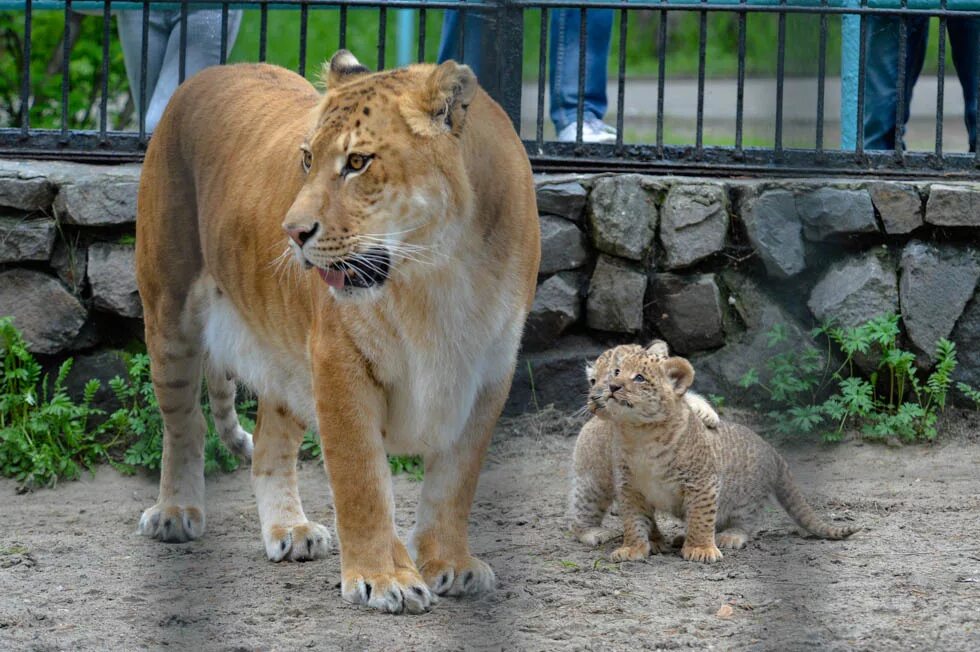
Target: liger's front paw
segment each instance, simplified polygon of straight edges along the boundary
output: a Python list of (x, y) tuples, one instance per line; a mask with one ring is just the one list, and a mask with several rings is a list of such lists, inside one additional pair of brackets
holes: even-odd
[(456, 563), (442, 560), (431, 560), (424, 562), (420, 565), (420, 571), (429, 587), (435, 594), (453, 596), (474, 595), (492, 590), (495, 585), (495, 574), (489, 565), (473, 556)]
[(158, 504), (145, 510), (140, 519), (138, 527), (139, 534), (165, 542), (179, 543), (197, 539), (203, 535), (205, 528), (205, 517), (203, 508), (189, 505), (174, 505)]
[(695, 561), (705, 563), (713, 563), (721, 560), (723, 556), (721, 552), (714, 544), (703, 546), (695, 546), (686, 544), (681, 548), (681, 553), (684, 559), (690, 561)]
[(331, 536), (329, 530), (324, 526), (318, 523), (309, 521), (291, 526), (273, 526), (263, 529), (263, 538), (267, 555), (270, 560), (276, 562), (285, 560), (292, 561), (307, 561), (322, 558), (328, 554), (331, 544)]
[(645, 542), (635, 545), (628, 545), (618, 548), (611, 553), (610, 558), (612, 562), (637, 561), (644, 560), (650, 555), (651, 549), (649, 542)]
[(362, 573), (355, 571), (343, 571), (342, 588), (342, 598), (351, 603), (364, 605), (388, 613), (397, 614), (402, 613), (419, 614), (428, 612), (437, 600), (417, 571), (402, 568), (391, 573)]

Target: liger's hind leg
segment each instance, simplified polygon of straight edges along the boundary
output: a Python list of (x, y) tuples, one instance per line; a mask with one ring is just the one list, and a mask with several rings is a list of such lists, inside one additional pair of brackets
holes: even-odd
[[(199, 538), (205, 530), (204, 448), (206, 425), (200, 402), (200, 394), (203, 356), (201, 340), (196, 329), (181, 317), (183, 305), (174, 305), (166, 309), (146, 312), (147, 346), (151, 360), (152, 380), (164, 424), (159, 495), (157, 503), (144, 511), (139, 523), (140, 534), (168, 542), (182, 542)], [(173, 317), (163, 324), (153, 316), (161, 314)]]
[(253, 436), (241, 427), (235, 405), (237, 387), (233, 376), (229, 373), (216, 368), (208, 361), (205, 366), (208, 392), (212, 416), (217, 431), (222, 441), (231, 452), (245, 459), (251, 459), (253, 451)]

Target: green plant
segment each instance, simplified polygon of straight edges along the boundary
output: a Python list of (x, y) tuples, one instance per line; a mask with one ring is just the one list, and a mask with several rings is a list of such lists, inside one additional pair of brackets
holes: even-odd
[[(770, 374), (768, 383), (762, 384), (757, 370), (749, 369), (739, 383), (746, 388), (757, 385), (766, 391), (778, 408), (769, 414), (775, 419), (777, 431), (810, 433), (822, 428), (824, 441), (839, 441), (847, 427), (857, 427), (864, 436), (873, 439), (897, 437), (904, 441), (931, 440), (937, 436), (936, 423), (945, 406), (957, 362), (955, 344), (945, 338), (938, 341), (935, 355), (936, 363), (933, 371), (923, 378), (914, 354), (899, 347), (900, 316), (884, 315), (851, 329), (826, 325), (813, 330), (813, 337), (826, 336), (829, 346), (836, 345), (845, 359), (835, 371), (829, 372), (830, 348), (825, 356), (811, 346), (799, 355), (788, 353), (774, 355), (765, 363)], [(769, 332), (768, 346), (772, 348), (785, 340), (785, 329), (779, 326)], [(866, 377), (862, 376), (857, 362), (859, 355), (865, 363), (877, 361), (875, 370)], [(833, 384), (831, 395), (821, 402), (818, 398)]]
[(973, 402), (975, 410), (980, 411), (980, 392), (969, 385), (959, 381), (956, 385), (957, 389)]
[(85, 386), (81, 403), (73, 401), (64, 386), (72, 365), (71, 358), (62, 363), (52, 383), (48, 374), (42, 374), (41, 366), (28, 350), (25, 341), (8, 316), (0, 319), (0, 356), (4, 359), (0, 381), (0, 474), (14, 478), (25, 486), (51, 486), (60, 478), (76, 478), (82, 468), (90, 468), (107, 458), (107, 451), (113, 444), (100, 441), (98, 429), (90, 429), (90, 421), (103, 413), (90, 405), (101, 384), (96, 380), (89, 381)]

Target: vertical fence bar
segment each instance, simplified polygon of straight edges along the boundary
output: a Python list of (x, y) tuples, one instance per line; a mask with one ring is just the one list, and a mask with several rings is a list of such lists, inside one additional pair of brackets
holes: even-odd
[(268, 4), (263, 2), (260, 6), (260, 27), (259, 60), (261, 62), (265, 62), (267, 57), (268, 22)]
[(347, 28), (348, 6), (343, 4), (340, 8), (339, 25), (339, 49), (343, 49), (346, 48)]
[(180, 30), (179, 47), (179, 74), (178, 76), (180, 85), (184, 82), (186, 75), (187, 28), (188, 16), (189, 11), (188, 0), (181, 0)]
[[(974, 152), (974, 165), (980, 168), (980, 100), (978, 99), (975, 117), (974, 138), (974, 142), (970, 144), (973, 148)], [(978, 51), (977, 69), (980, 70), (980, 51)], [(978, 81), (978, 93), (977, 95), (980, 99), (980, 78)]]
[(618, 60), (617, 96), (616, 141), (616, 149), (617, 155), (622, 155), (624, 136), (625, 94), (626, 57), (628, 19), (628, 12), (625, 8), (620, 11), (619, 55)]
[[(699, 11), (698, 74), (697, 99), (696, 128), (696, 141), (695, 145), (696, 159), (700, 160), (703, 154), (703, 124), (706, 57), (707, 23), (707, 11)], [(707, 0), (701, 0), (702, 4), (706, 4)]]
[[(858, 72), (857, 103), (856, 112), (856, 130), (855, 149), (857, 160), (861, 161), (864, 157), (864, 150), (865, 128), (864, 123), (865, 105), (867, 49), (867, 18), (863, 16), (860, 18), (859, 41)], [(867, 0), (861, 0), (861, 8), (867, 8)]]
[[(819, 19), (820, 23), (819, 32), (818, 73), (817, 108), (815, 146), (818, 159), (824, 150), (824, 125), (826, 69), (826, 57), (828, 34), (828, 17), (826, 13), (821, 13)], [(821, 8), (827, 8), (827, 0), (821, 0)]]
[(21, 133), (24, 138), (28, 137), (30, 126), (31, 94), (31, 76), (30, 72), (31, 60), (32, 22), (32, 0), (25, 0), (24, 31), (24, 41), (22, 47), (23, 56), (21, 96), (20, 110), (21, 114)]
[(379, 71), (385, 69), (386, 41), (387, 15), (387, 7), (383, 5), (379, 7), (378, 30), (378, 59), (377, 68)]
[[(743, 132), (744, 110), (745, 65), (746, 53), (746, 31), (747, 13), (743, 10), (738, 13), (738, 55), (736, 121), (736, 130), (735, 145), (736, 153), (740, 158), (743, 154)], [(740, 0), (740, 4), (744, 9), (748, 0)]]
[[(659, 58), (658, 67), (657, 115), (656, 134), (656, 140), (658, 156), (661, 160), (664, 156), (664, 118), (663, 116), (664, 108), (665, 72), (666, 50), (667, 9), (665, 8), (660, 10), (660, 18), (658, 36), (658, 54)], [(661, 0), (661, 4), (666, 6), (667, 0)]]
[(418, 11), (418, 41), (417, 62), (423, 62), (426, 57), (425, 49), (426, 39), (426, 7), (420, 7)]
[[(785, 67), (786, 12), (780, 11), (778, 18), (777, 53), (776, 107), (775, 128), (775, 154), (777, 160), (781, 159), (783, 150), (783, 122)], [(786, 0), (780, 0), (780, 7), (786, 7)]]
[(586, 66), (587, 26), (587, 10), (583, 8), (579, 10), (580, 15), (579, 34), (578, 69), (577, 103), (576, 112), (576, 133), (575, 142), (580, 145), (583, 141), (584, 117), (584, 105)]
[(69, 64), (71, 49), (71, 0), (66, 0), (64, 10), (64, 23), (63, 38), (62, 61), (62, 82), (61, 89), (62, 93), (61, 102), (61, 132), (62, 142), (67, 142), (69, 136), (68, 129), (69, 97)]
[[(147, 86), (146, 76), (148, 65), (148, 47), (149, 17), (150, 5), (148, 1), (144, 0), (142, 9), (141, 22), (141, 44), (140, 67), (141, 72), (139, 88), (138, 111), (139, 139), (141, 143), (146, 143), (146, 116), (147, 100), (146, 96)], [(104, 22), (108, 23), (108, 19)]]
[[(907, 25), (907, 17), (904, 13), (899, 16), (899, 30), (898, 61), (896, 97), (896, 121), (894, 133), (894, 151), (896, 159), (900, 162), (904, 160), (904, 131), (908, 113), (908, 98), (906, 98), (907, 68), (906, 62), (908, 50)], [(901, 7), (903, 11), (907, 9), (907, 0), (902, 0)]]
[[(489, 45), (498, 64), (496, 76), (494, 80), (496, 91), (495, 99), (500, 103), (510, 118), (515, 129), (519, 134), (521, 130), (521, 119), (524, 35), (524, 8), (507, 0), (500, 0), (495, 9), (497, 20), (493, 23), (496, 28), (496, 33), (486, 29), (483, 41), (485, 47)], [(487, 36), (491, 38), (491, 42), (486, 41)]]
[[(946, 16), (941, 14), (939, 20), (938, 60), (937, 73), (937, 88), (935, 130), (935, 162), (938, 166), (943, 167), (943, 135), (944, 93), (945, 71), (947, 21)], [(947, 7), (946, 0), (941, 0), (940, 7), (942, 11), (946, 11)]]
[[(464, 48), (465, 44), (466, 20), (467, 14), (463, 4), (460, 4), (457, 15), (459, 27), (457, 50), (459, 53), (460, 62), (466, 62), (465, 52)], [(461, 3), (465, 3), (466, 0), (461, 0)]]
[(227, 62), (228, 36), (228, 29), (229, 9), (228, 4), (222, 4), (221, 11), (221, 50), (219, 59), (219, 63), (223, 65)]
[(547, 54), (548, 38), (548, 20), (549, 16), (547, 7), (541, 7), (540, 14), (539, 55), (538, 78), (537, 110), (536, 115), (536, 142), (539, 148), (543, 147), (544, 135), (544, 111), (545, 95)]
[(299, 52), (298, 75), (305, 77), (307, 52), (308, 24), (308, 12), (309, 10), (307, 2), (303, 1), (300, 6), (300, 21), (299, 44)]
[[(108, 117), (108, 93), (109, 63), (111, 34), (110, 30), (111, 22), (111, 2), (107, 0), (103, 7), (103, 19), (101, 77), (100, 121), (99, 132), (99, 142), (103, 144), (107, 143)], [(145, 68), (141, 79), (145, 79)]]

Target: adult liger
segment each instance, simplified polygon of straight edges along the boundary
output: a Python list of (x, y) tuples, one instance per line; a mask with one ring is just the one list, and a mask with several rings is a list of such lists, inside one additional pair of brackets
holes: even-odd
[[(329, 549), (329, 530), (306, 518), (298, 495), (295, 461), (305, 428), (318, 429), (334, 498), (344, 599), (390, 612), (426, 612), (437, 594), (462, 595), (493, 587), (493, 570), (470, 553), (466, 526), (482, 460), (511, 384), (523, 324), (533, 298), (539, 258), (539, 231), (530, 165), (506, 114), (479, 87), (470, 69), (452, 62), (371, 73), (343, 49), (325, 67), (326, 94), (320, 94), (302, 77), (270, 65), (237, 65), (206, 69), (177, 90), (151, 141), (143, 167), (138, 206), (137, 267), (154, 383), (165, 425), (159, 500), (141, 516), (141, 533), (168, 542), (201, 537), (205, 527), (203, 460), (205, 423), (199, 402), (202, 372), (206, 377), (217, 428), (230, 446), (252, 457), (252, 477), (266, 553), (273, 561), (315, 559)], [(386, 453), (424, 455), (425, 473), (415, 525), (407, 546), (397, 537), (393, 523), (394, 499)], [(239, 425), (233, 409), (235, 378), (252, 387), (259, 399), (254, 441)]]

